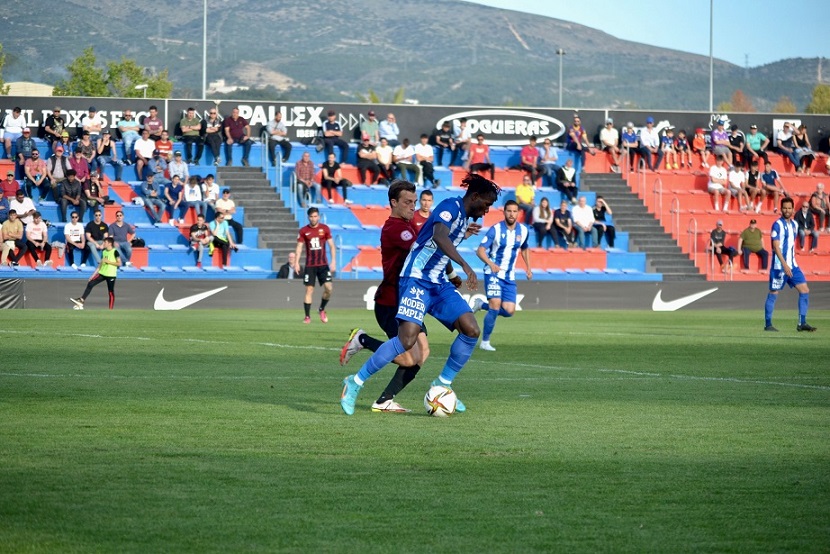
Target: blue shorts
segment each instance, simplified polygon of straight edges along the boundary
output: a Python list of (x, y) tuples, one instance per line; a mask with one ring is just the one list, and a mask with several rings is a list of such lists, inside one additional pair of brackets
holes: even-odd
[(497, 275), (487, 274), (485, 277), (485, 291), (488, 299), (499, 298), (504, 303), (515, 303), (517, 297), (516, 290), (517, 290), (515, 282), (499, 278)]
[(465, 313), (472, 313), (470, 306), (463, 298), (454, 285), (448, 282), (436, 284), (429, 281), (415, 278), (401, 278), (399, 284), (399, 292), (400, 298), (397, 316), (398, 320), (413, 322), (423, 326), (424, 316), (428, 313), (450, 330), (454, 330), (456, 321)]
[(788, 277), (783, 270), (772, 270), (770, 273), (770, 282), (769, 287), (770, 291), (779, 291), (783, 289), (785, 285), (789, 285), (790, 289), (796, 286), (807, 282), (800, 268), (796, 267), (791, 269), (792, 273), (792, 277)]

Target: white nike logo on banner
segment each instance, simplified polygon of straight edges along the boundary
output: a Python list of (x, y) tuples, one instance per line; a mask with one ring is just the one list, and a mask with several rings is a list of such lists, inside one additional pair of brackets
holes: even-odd
[(680, 298), (672, 301), (664, 301), (661, 296), (662, 290), (659, 290), (654, 299), (652, 305), (652, 310), (659, 312), (669, 312), (678, 310), (714, 292), (718, 290), (718, 287), (714, 288)]
[(162, 311), (181, 310), (200, 301), (216, 294), (228, 288), (226, 285), (222, 287), (172, 301), (165, 300), (163, 296), (164, 288), (162, 288), (155, 300), (154, 306), (154, 310)]

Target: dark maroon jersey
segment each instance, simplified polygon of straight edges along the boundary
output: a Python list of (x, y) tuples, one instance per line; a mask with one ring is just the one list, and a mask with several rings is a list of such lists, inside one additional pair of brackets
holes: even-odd
[(329, 227), (323, 223), (319, 223), (314, 227), (307, 225), (300, 229), (297, 241), (303, 243), (306, 251), (306, 267), (319, 267), (328, 265), (326, 246), (327, 241), (332, 238), (331, 232)]
[(383, 271), (383, 279), (375, 294), (375, 302), (380, 305), (398, 307), (398, 290), (399, 276), (411, 247), (417, 236), (417, 232), (412, 226), (410, 222), (396, 217), (388, 217), (381, 232), (381, 251)]

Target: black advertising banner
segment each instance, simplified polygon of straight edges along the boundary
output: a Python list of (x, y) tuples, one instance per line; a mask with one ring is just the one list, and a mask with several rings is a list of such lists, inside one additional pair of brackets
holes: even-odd
[(24, 292), (23, 281), (19, 279), (0, 279), (0, 309), (15, 309), (24, 307)]

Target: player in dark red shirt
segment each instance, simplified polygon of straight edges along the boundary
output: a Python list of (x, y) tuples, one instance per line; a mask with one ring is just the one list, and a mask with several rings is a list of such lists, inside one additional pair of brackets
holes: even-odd
[[(399, 301), (398, 287), (400, 274), (412, 244), (418, 235), (411, 222), (415, 213), (415, 185), (409, 181), (396, 180), (389, 187), (388, 195), (392, 213), (386, 221), (381, 232), (381, 251), (384, 277), (376, 292), (374, 309), (377, 322), (389, 338), (397, 336), (398, 330), (397, 314)], [(393, 399), (416, 375), (429, 353), (426, 329), (423, 325), (415, 347), (394, 359), (398, 367), (395, 374), (379, 398), (372, 406), (374, 412), (409, 412)], [(384, 342), (370, 336), (361, 329), (354, 329), (341, 351), (340, 364), (345, 365), (353, 355), (364, 348), (374, 351)], [(456, 286), (461, 286), (461, 279), (456, 275), (452, 281)], [(432, 195), (430, 191), (428, 200), (431, 206)], [(421, 198), (423, 204), (424, 193)]]
[[(305, 324), (310, 323), (310, 309), (316, 279), (324, 288), (321, 303), (318, 310), (320, 319), (324, 323), (328, 322), (325, 308), (331, 296), (333, 288), (332, 281), (332, 273), (336, 271), (335, 252), (335, 247), (330, 228), (326, 225), (320, 222), (319, 210), (313, 207), (308, 209), (307, 213), (309, 224), (301, 228), (299, 232), (295, 254), (298, 261), (301, 257), (304, 246), (306, 251), (306, 263), (303, 274), (303, 280), (306, 287), (306, 291), (304, 300)], [(326, 249), (327, 243), (331, 252), (332, 262), (328, 261)]]
[(423, 190), (420, 195), (419, 200), (419, 204), (420, 206), (418, 211), (416, 211), (412, 219), (412, 224), (416, 231), (416, 235), (420, 230), (421, 228), (430, 216), (434, 198), (433, 193), (429, 190)]

